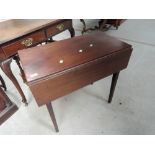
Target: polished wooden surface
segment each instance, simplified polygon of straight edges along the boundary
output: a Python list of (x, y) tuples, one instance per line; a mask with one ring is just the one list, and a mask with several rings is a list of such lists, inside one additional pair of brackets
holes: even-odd
[(116, 53), (118, 54), (113, 54), (107, 57), (106, 56), (102, 58), (83, 64), (77, 66), (55, 74), (39, 79), (29, 82), (28, 83), (29, 86), (39, 106), (43, 105), (49, 101), (51, 101), (68, 94), (74, 91), (101, 79), (110, 75), (123, 69), (127, 66), (131, 52), (129, 48), (128, 50), (120, 52)]
[[(29, 48), (30, 44), (35, 45), (36, 45), (47, 40), (45, 34), (43, 30), (38, 32), (37, 32), (27, 36), (28, 37), (25, 37), (21, 39), (19, 39), (10, 44), (10, 43), (6, 45), (2, 46), (2, 49), (7, 57), (13, 56), (16, 55), (18, 50), (22, 49)], [(32, 38), (32, 43), (29, 43), (29, 46), (27, 44), (27, 47), (24, 43), (25, 40), (28, 40), (29, 39), (31, 40)]]
[[(27, 82), (29, 82), (50, 75), (66, 70), (79, 65), (82, 64), (87, 63), (95, 59), (97, 59), (106, 56), (115, 52), (115, 54), (121, 50), (125, 50), (131, 48), (131, 46), (130, 45), (118, 40), (115, 38), (108, 36), (101, 32), (96, 32), (82, 36), (72, 38), (74, 39), (69, 39), (58, 42), (57, 42), (40, 47), (36, 47), (24, 50), (19, 51), (19, 55), (25, 74)], [(80, 50), (84, 50), (81, 53)], [(63, 61), (63, 63), (60, 62)]]
[[(12, 59), (10, 58), (13, 58), (17, 63), (21, 72), (21, 76), (23, 72), (21, 65), (20, 67), (20, 61), (17, 54), (18, 50), (19, 50), (32, 47), (43, 43), (53, 42), (52, 36), (56, 35), (66, 30), (68, 30), (73, 38), (75, 34), (72, 24), (72, 20), (70, 19), (49, 19), (45, 20), (28, 19), (13, 19), (15, 20), (11, 20), (5, 21), (0, 23), (0, 66), (4, 72), (10, 79), (18, 90), (22, 97), (22, 101), (26, 103), (26, 99), (24, 94), (12, 72), (10, 66)], [(22, 77), (24, 81), (24, 76), (22, 76)]]
[(7, 42), (14, 39), (22, 36), (26, 34), (30, 33), (48, 25), (50, 23), (56, 21), (56, 19), (12, 19), (14, 20), (9, 20), (1, 22), (0, 25), (0, 44)]
[[(96, 32), (86, 35), (77, 37), (70, 39), (46, 45), (43, 47), (37, 47), (25, 50), (19, 51), (19, 55), (24, 71), (26, 81), (32, 92), (37, 102), (38, 106), (46, 105), (55, 128), (56, 132), (59, 131), (53, 110), (52, 106), (50, 102), (58, 98), (68, 94), (76, 90), (103, 78), (113, 74), (110, 92), (108, 102), (111, 103), (117, 81), (120, 70), (125, 69), (128, 64), (132, 50), (131, 45), (127, 44), (112, 37), (106, 35), (102, 32)], [(33, 60), (37, 54), (37, 59)]]
[(42, 43), (45, 42), (51, 41), (53, 36), (62, 32), (66, 30), (69, 30), (72, 38), (75, 34), (72, 24), (72, 20), (70, 19), (49, 20), (31, 20), (25, 19), (23, 20), (11, 20), (0, 23), (0, 32), (1, 30), (0, 37), (0, 60), (6, 59), (9, 57), (16, 55), (18, 50), (19, 50), (32, 47)]
[[(30, 87), (31, 90), (34, 95), (39, 106), (44, 104), (59, 97), (67, 94), (84, 86), (94, 82), (102, 78), (117, 72), (127, 67), (128, 62), (131, 54), (132, 49), (131, 45), (127, 44), (112, 37), (106, 35), (102, 32), (96, 32), (87, 35), (76, 37), (58, 42), (46, 45), (42, 47), (36, 47), (29, 49), (19, 51), (19, 55), (24, 72), (26, 81)], [(79, 50), (83, 50), (83, 52), (79, 52)], [(35, 56), (38, 58), (34, 60)], [(62, 61), (64, 63), (59, 63)]]

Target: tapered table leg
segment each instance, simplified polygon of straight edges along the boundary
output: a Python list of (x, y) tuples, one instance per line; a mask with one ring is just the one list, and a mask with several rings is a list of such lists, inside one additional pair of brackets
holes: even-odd
[(0, 66), (3, 71), (13, 83), (17, 89), (22, 98), (22, 102), (24, 102), (27, 106), (27, 101), (25, 96), (17, 80), (13, 74), (11, 70), (11, 65), (12, 59), (8, 59), (6, 60), (2, 62), (1, 62)]
[(50, 115), (52, 121), (54, 125), (56, 132), (60, 132), (59, 131), (55, 117), (53, 109), (51, 102), (49, 103), (47, 103), (46, 106)]
[(5, 82), (0, 74), (0, 80), (2, 84), (2, 88), (3, 87), (5, 91), (7, 90)]
[(111, 103), (115, 89), (117, 81), (119, 74), (119, 72), (113, 74), (111, 86), (110, 91), (108, 102), (109, 103)]

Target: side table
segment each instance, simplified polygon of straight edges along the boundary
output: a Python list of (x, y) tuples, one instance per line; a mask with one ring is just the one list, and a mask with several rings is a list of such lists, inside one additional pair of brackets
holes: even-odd
[[(109, 97), (108, 102), (110, 103), (112, 100), (119, 73), (119, 72), (127, 67), (132, 51), (132, 46), (115, 38), (105, 35), (102, 31), (93, 33), (68, 39), (43, 46), (22, 50), (18, 52), (24, 72), (26, 82), (33, 94), (38, 105), (39, 106), (46, 105), (54, 125), (56, 131), (58, 132), (58, 126), (55, 117), (51, 102), (52, 101), (90, 84), (108, 76), (113, 75)], [(35, 59), (36, 55), (38, 59)]]

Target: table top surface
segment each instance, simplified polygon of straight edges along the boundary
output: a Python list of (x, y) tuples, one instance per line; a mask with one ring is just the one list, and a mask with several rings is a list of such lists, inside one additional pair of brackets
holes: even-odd
[(11, 40), (15, 39), (24, 35), (32, 32), (40, 28), (44, 27), (49, 24), (57, 20), (55, 19), (11, 19), (13, 20), (9, 20), (1, 22), (0, 23), (0, 44), (2, 44)]
[(75, 37), (71, 39), (67, 39), (65, 40), (52, 43), (42, 46), (35, 47), (19, 51), (18, 53), (21, 61), (22, 67), (23, 67), (27, 82), (30, 82), (50, 75), (54, 75), (61, 72), (72, 68), (89, 62), (99, 58), (104, 57), (113, 53), (121, 51), (132, 47), (128, 44), (118, 40), (118, 39), (106, 35), (102, 32), (93, 32), (95, 33), (86, 34), (82, 36)]

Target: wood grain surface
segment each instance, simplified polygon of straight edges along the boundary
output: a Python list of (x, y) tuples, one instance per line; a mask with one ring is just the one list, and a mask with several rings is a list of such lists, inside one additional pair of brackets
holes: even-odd
[[(22, 50), (18, 52), (20, 58), (25, 74), (27, 82), (29, 82), (50, 75), (57, 73), (62, 71), (88, 62), (105, 56), (114, 53), (119, 52), (119, 51), (131, 48), (131, 45), (127, 44), (112, 37), (106, 35), (102, 32), (96, 32), (82, 36), (75, 37), (71, 39), (68, 39), (50, 44), (44, 46), (31, 48), (29, 49)], [(90, 46), (92, 43), (92, 47)], [(82, 50), (82, 52), (79, 51)]]

